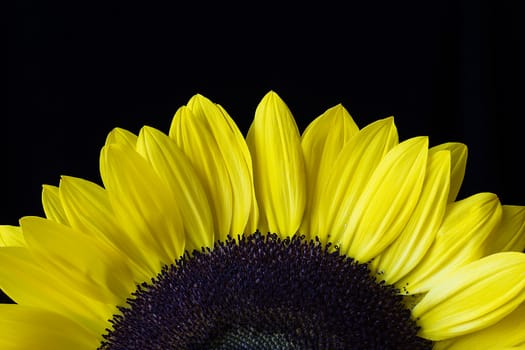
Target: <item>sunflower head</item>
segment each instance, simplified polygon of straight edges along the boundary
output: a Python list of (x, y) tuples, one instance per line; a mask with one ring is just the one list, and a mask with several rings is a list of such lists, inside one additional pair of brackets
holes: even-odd
[(254, 120), (245, 138), (224, 108), (197, 94), (176, 112), (167, 134), (146, 125), (136, 134), (118, 127), (110, 132), (100, 154), (101, 184), (63, 175), (58, 186), (44, 185), (42, 196), (45, 217), (22, 217), (19, 226), (0, 226), (0, 286), (17, 304), (0, 305), (0, 347), (4, 349), (224, 349), (446, 349), (519, 347), (525, 345), (525, 206), (502, 205), (494, 193), (480, 193), (458, 200), (457, 196), (466, 170), (467, 146), (453, 142), (433, 146), (428, 137), (421, 136), (399, 141), (393, 116), (359, 127), (342, 104), (329, 108), (301, 133), (288, 107), (274, 91), (268, 92), (256, 108)]

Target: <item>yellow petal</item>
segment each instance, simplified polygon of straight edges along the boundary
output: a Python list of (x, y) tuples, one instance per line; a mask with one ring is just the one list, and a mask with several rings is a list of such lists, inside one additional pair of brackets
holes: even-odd
[(26, 246), (20, 226), (4, 225), (0, 225), (0, 247), (22, 247)]
[(115, 144), (120, 144), (131, 148), (135, 148), (136, 143), (137, 139), (137, 136), (131, 132), (125, 129), (119, 128), (114, 128), (108, 135), (106, 139), (106, 145)]
[(453, 202), (456, 198), (460, 190), (460, 188), (464, 178), (468, 153), (468, 150), (465, 144), (460, 143), (456, 142), (448, 142), (432, 147), (433, 152), (434, 151), (446, 150), (450, 151), (451, 157), (451, 161), (450, 188), (448, 200), (449, 202)]
[(445, 151), (430, 152), (428, 160), (426, 175), (420, 197), (412, 215), (399, 236), (374, 262), (376, 270), (381, 271), (381, 278), (390, 284), (394, 284), (416, 266), (426, 253), (432, 243), (444, 217), (448, 195), (450, 176), (450, 152)]
[(497, 196), (491, 193), (480, 193), (449, 205), (442, 224), (432, 245), (421, 262), (406, 276), (397, 284), (409, 293), (415, 294), (424, 292), (429, 290), (441, 276), (449, 274), (453, 270), (479, 258), (484, 255), (487, 237), (498, 224), (501, 217), (501, 206)]
[(286, 236), (297, 233), (302, 220), (306, 200), (305, 169), (298, 128), (290, 111), (286, 105), (275, 92), (271, 91), (265, 95), (256, 110), (254, 120), (248, 132), (247, 141), (253, 160), (256, 196), (260, 207), (260, 226), (262, 231), (270, 231)]
[[(221, 110), (223, 118), (219, 122), (211, 124), (211, 128), (214, 132), (219, 147), (223, 152), (232, 182), (234, 204), (235, 208), (232, 223), (231, 233), (239, 232), (234, 227), (242, 227), (245, 220), (244, 215), (246, 203), (249, 203), (248, 218), (245, 228), (245, 233), (253, 233), (257, 230), (257, 226), (259, 217), (259, 211), (255, 193), (253, 174), (253, 167), (252, 158), (245, 139), (235, 123), (224, 109), (219, 105), (216, 106)], [(226, 140), (228, 138), (233, 142), (230, 146)], [(247, 192), (251, 193), (249, 198), (245, 197)], [(217, 139), (217, 134), (222, 138)]]
[(101, 174), (114, 212), (119, 224), (129, 239), (129, 243), (123, 249), (133, 254), (133, 259), (143, 261), (144, 267), (150, 270), (150, 276), (154, 276), (159, 272), (162, 265), (172, 262), (183, 254), (185, 245), (184, 229), (179, 211), (172, 209), (177, 207), (174, 198), (170, 195), (170, 191), (144, 158), (127, 146), (119, 144), (111, 144), (103, 147), (101, 154)]
[[(230, 231), (233, 235), (242, 231), (246, 225), (246, 211), (251, 216), (250, 220), (258, 219), (258, 214), (257, 203), (253, 203), (255, 196), (255, 192), (253, 184), (253, 168), (251, 155), (243, 135), (233, 120), (222, 106), (213, 103), (209, 100), (201, 95), (196, 95), (188, 101), (188, 106), (197, 117), (204, 121), (211, 131), (221, 155), (224, 159), (232, 185), (234, 211), (233, 209), (232, 228)], [(256, 230), (256, 225), (246, 231), (252, 233)], [(251, 192), (250, 196), (246, 195)]]
[(24, 350), (28, 349), (51, 350), (90, 350), (94, 349), (100, 345), (100, 335), (92, 333), (64, 316), (45, 310), (23, 305), (12, 305), (0, 304), (0, 348), (4, 350)]
[(71, 226), (77, 230), (102, 241), (123, 252), (133, 261), (132, 271), (137, 281), (144, 281), (151, 277), (143, 267), (140, 260), (133, 260), (135, 248), (130, 251), (126, 248), (130, 245), (127, 235), (117, 223), (106, 191), (100, 186), (92, 182), (79, 178), (67, 176), (62, 176), (60, 181), (59, 192), (60, 198), (63, 205), (64, 211)]
[(75, 320), (86, 327), (96, 332), (103, 332), (107, 325), (107, 321), (116, 310), (111, 306), (99, 302), (80, 293), (64, 280), (43, 270), (40, 261), (34, 259), (28, 249), (16, 247), (0, 248), (0, 288), (18, 304), (37, 307), (57, 312)]
[(322, 190), (319, 200), (313, 203), (311, 218), (311, 234), (318, 237), (325, 242), (329, 240), (336, 243), (340, 241), (346, 224), (356, 202), (375, 169), (388, 151), (398, 143), (397, 132), (392, 118), (386, 118), (368, 125), (360, 131), (346, 143), (333, 164), (333, 170), (325, 180), (319, 178), (318, 185)]
[(189, 160), (169, 137), (156, 129), (149, 127), (145, 127), (140, 130), (136, 148), (138, 152), (148, 161), (169, 190), (177, 207), (170, 209), (180, 211), (186, 235), (186, 249), (190, 250), (213, 246), (214, 236), (213, 221), (208, 198), (202, 184), (199, 180), (195, 171)]
[(42, 196), (42, 202), (45, 215), (48, 219), (53, 220), (62, 224), (68, 225), (69, 223), (66, 215), (63, 209), (62, 204), (60, 200), (58, 187), (49, 185), (43, 185)]
[(106, 191), (100, 186), (90, 181), (69, 176), (62, 176), (59, 187), (59, 195), (64, 208), (65, 213), (71, 226), (79, 231), (92, 235), (115, 245), (112, 238), (114, 232), (122, 234), (112, 214), (112, 209)]
[(253, 176), (251, 158), (244, 138), (236, 125), (224, 109), (201, 95), (196, 95), (189, 100), (187, 106), (179, 109), (175, 115), (170, 130), (170, 135), (184, 151), (194, 166), (213, 203), (214, 219), (219, 239), (225, 239), (228, 234), (235, 236), (245, 231), (250, 215), (255, 214), (254, 199)]
[(37, 217), (23, 217), (20, 222), (28, 248), (37, 258), (48, 272), (60, 276), (76, 287), (76, 289), (97, 300), (104, 302), (117, 304), (126, 298), (135, 286), (131, 272), (125, 258), (114, 249), (100, 241), (95, 240), (86, 235), (80, 234), (70, 228), (53, 221)]
[(340, 241), (342, 251), (362, 262), (368, 261), (379, 254), (383, 250), (399, 235), (409, 219), (418, 201), (425, 176), (428, 150), (428, 139), (424, 137), (416, 137), (403, 142), (391, 150), (379, 164), (364, 189), (349, 218)]
[(190, 160), (213, 205), (211, 206), (213, 214), (213, 224), (218, 239), (225, 237), (230, 233), (231, 223), (233, 212), (233, 198), (232, 187), (229, 179), (228, 170), (216, 147), (208, 145), (213, 142), (213, 136), (201, 119), (197, 118), (189, 108), (185, 107), (180, 107), (174, 117), (170, 134), (177, 144), (184, 152)]
[(340, 104), (329, 109), (309, 124), (302, 135), (301, 144), (304, 156), (306, 177), (307, 191), (308, 195), (301, 230), (303, 234), (311, 233), (310, 220), (313, 205), (316, 203), (324, 190), (320, 184), (325, 183), (332, 172), (337, 157), (348, 140), (352, 138), (359, 130), (352, 118), (345, 108)]
[(516, 252), (504, 252), (491, 255), (466, 265), (444, 276), (421, 300), (411, 312), (421, 327), (420, 336), (433, 340), (441, 340), (459, 336), (491, 326), (516, 309), (525, 299), (525, 254)]
[(502, 251), (525, 251), (525, 206), (519, 206), (505, 205), (501, 208), (503, 209), (501, 222), (491, 235), (487, 244), (487, 254), (490, 254)]
[(521, 346), (525, 346), (525, 303), (521, 303), (515, 310), (498, 322), (493, 325), (475, 332), (449, 340), (444, 341), (437, 349), (458, 350), (490, 350), (513, 349), (517, 349)]

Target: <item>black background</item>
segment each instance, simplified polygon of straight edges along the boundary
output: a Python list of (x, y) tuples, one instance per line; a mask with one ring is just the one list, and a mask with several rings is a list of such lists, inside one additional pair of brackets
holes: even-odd
[(504, 204), (525, 204), (525, 188), (523, 181), (522, 75), (524, 66), (522, 13), (514, 1), (474, 1), (348, 2), (342, 5), (312, 3), (292, 6), (284, 3), (200, 3), (167, 6), (152, 2), (133, 4), (106, 3), (102, 6), (18, 0), (8, 14), (7, 114), (1, 121), (0, 154), (2, 173), (0, 224), (16, 224), (22, 215), (43, 215), (40, 202), (41, 183), (57, 185), (61, 174), (80, 177), (99, 182), (98, 155), (107, 133), (116, 125), (137, 132), (144, 123), (167, 132), (175, 110), (197, 92), (222, 105), (246, 132), (258, 102), (269, 89), (276, 91), (287, 103), (301, 128), (329, 107), (342, 102), (361, 128), (376, 119), (394, 115), (401, 139), (428, 134), (432, 145), (448, 141), (465, 142), (469, 147), (469, 160), (460, 198), (482, 191), (496, 192)]

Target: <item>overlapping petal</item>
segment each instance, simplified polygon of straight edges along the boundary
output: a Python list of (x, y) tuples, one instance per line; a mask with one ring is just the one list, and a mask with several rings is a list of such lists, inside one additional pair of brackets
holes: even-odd
[(150, 270), (150, 275), (155, 275), (163, 264), (172, 262), (183, 254), (185, 247), (184, 227), (178, 207), (169, 189), (145, 159), (132, 148), (123, 144), (112, 143), (103, 147), (101, 154), (101, 174), (115, 217), (122, 229), (127, 234), (122, 249), (135, 259), (141, 261), (146, 269)]
[(396, 240), (372, 262), (376, 271), (380, 272), (380, 277), (390, 284), (394, 284), (416, 266), (424, 257), (433, 242), (444, 217), (449, 191), (450, 175), (450, 152), (431, 149), (429, 156), (422, 190), (415, 208), (406, 225)]
[(403, 142), (392, 149), (378, 165), (368, 181), (347, 220), (340, 243), (342, 247), (342, 251), (362, 262), (366, 262), (376, 256), (395, 240), (407, 223), (418, 201), (423, 183), (427, 161), (428, 147), (428, 139), (424, 137), (416, 137)]
[(323, 242), (330, 241), (337, 243), (344, 239), (344, 231), (350, 215), (354, 210), (354, 206), (375, 169), (391, 148), (398, 144), (398, 137), (393, 118), (386, 118), (367, 125), (346, 143), (333, 164), (333, 168), (326, 180), (317, 182), (322, 190), (322, 194), (318, 201), (314, 202), (311, 214), (311, 235), (319, 237)]
[(135, 281), (142, 281), (148, 278), (148, 273), (140, 259), (137, 259), (135, 254), (125, 249), (125, 247), (130, 246), (127, 234), (122, 229), (115, 217), (106, 190), (93, 182), (82, 179), (69, 176), (62, 176), (59, 187), (59, 197), (64, 213), (67, 218), (68, 225), (78, 231), (88, 235), (107, 244), (125, 254), (129, 259), (129, 263), (132, 267), (131, 270), (135, 277)]
[(217, 239), (225, 239), (227, 235), (235, 236), (248, 230), (254, 230), (257, 221), (258, 211), (253, 184), (253, 174), (251, 158), (246, 143), (236, 125), (223, 108), (200, 95), (196, 95), (189, 101), (187, 106), (181, 107), (174, 116), (171, 126), (169, 135), (189, 158), (214, 205), (212, 209)]
[(36, 260), (28, 249), (19, 247), (0, 248), (0, 288), (10, 296), (14, 301), (20, 305), (35, 307), (55, 312), (69, 318), (95, 332), (103, 332), (106, 322), (116, 310), (113, 306), (98, 301), (85, 295), (58, 275), (44, 270), (40, 261)]
[(503, 205), (502, 208), (502, 219), (500, 225), (494, 230), (489, 238), (486, 253), (490, 254), (502, 251), (516, 251), (521, 252), (525, 251), (525, 206)]
[(198, 179), (195, 171), (189, 160), (169, 137), (156, 129), (149, 127), (144, 127), (139, 134), (136, 147), (138, 152), (147, 160), (165, 185), (174, 199), (174, 203), (177, 207), (171, 208), (180, 212), (186, 236), (186, 248), (190, 251), (207, 246), (212, 246), (215, 239), (213, 234), (214, 230), (212, 216), (208, 198), (202, 184)]
[(312, 230), (310, 223), (313, 209), (322, 196), (324, 190), (323, 186), (332, 173), (334, 164), (336, 164), (336, 160), (344, 146), (359, 130), (353, 119), (344, 107), (340, 104), (329, 109), (308, 125), (301, 137), (301, 144), (304, 156), (305, 167), (307, 200), (301, 229), (301, 233), (306, 234), (310, 234)]
[(105, 303), (118, 303), (130, 293), (135, 287), (131, 271), (126, 257), (109, 245), (85, 235), (81, 234), (66, 226), (56, 222), (37, 217), (24, 217), (20, 221), (27, 247), (44, 269), (70, 284), (90, 297)]
[(450, 152), (451, 161), (450, 187), (448, 201), (453, 202), (456, 198), (458, 194), (465, 175), (467, 158), (468, 154), (468, 150), (465, 144), (460, 143), (456, 142), (448, 142), (433, 147), (433, 151), (438, 151), (445, 150)]
[(482, 193), (468, 197), (460, 201), (449, 204), (442, 224), (431, 247), (418, 265), (405, 277), (397, 284), (409, 293), (414, 294), (426, 292), (434, 285), (436, 280), (463, 265), (481, 258), (484, 254), (488, 236), (500, 222), (502, 210), (500, 202), (496, 195), (489, 193)]
[(495, 324), (477, 331), (458, 337), (436, 343), (435, 350), (464, 350), (473, 349), (486, 350), (517, 349), (525, 346), (525, 303), (521, 303), (514, 311)]
[(22, 247), (26, 245), (20, 226), (6, 225), (0, 225), (0, 247)]
[(119, 234), (123, 234), (115, 221), (106, 191), (100, 186), (90, 181), (69, 176), (62, 176), (60, 181), (59, 190), (60, 203), (67, 221), (68, 225), (82, 232), (106, 241), (116, 246), (119, 244), (114, 241), (114, 235)]
[(0, 304), (0, 348), (7, 350), (39, 349), (44, 350), (91, 350), (96, 348), (100, 341), (100, 336), (80, 326), (69, 318), (53, 312), (25, 305), (8, 305)]
[(436, 284), (412, 310), (413, 317), (417, 318), (422, 328), (420, 332), (421, 336), (433, 340), (442, 340), (463, 335), (491, 326), (509, 314), (525, 301), (525, 254), (514, 252), (504, 252), (491, 255), (475, 261), (460, 268), (440, 278)]
[(42, 201), (44, 212), (47, 218), (65, 225), (69, 224), (67, 217), (62, 205), (59, 194), (59, 188), (55, 186), (49, 185), (44, 185), (42, 191)]

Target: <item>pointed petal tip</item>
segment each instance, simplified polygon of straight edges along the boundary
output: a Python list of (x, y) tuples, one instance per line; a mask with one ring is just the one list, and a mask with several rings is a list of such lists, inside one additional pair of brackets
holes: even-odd
[(188, 106), (193, 104), (212, 103), (212, 101), (208, 98), (203, 95), (204, 94), (196, 93), (188, 100), (187, 105)]
[(159, 130), (153, 127), (147, 125), (143, 125), (139, 131), (139, 139), (145, 136), (151, 136), (159, 132)]
[(43, 191), (46, 190), (44, 191), (50, 190), (55, 187), (56, 187), (56, 186), (48, 184), (42, 184), (41, 186)]
[(118, 127), (115, 128), (109, 132), (106, 138), (105, 145), (116, 144), (127, 144), (133, 147), (135, 147), (134, 146), (136, 142), (136, 135), (132, 133), (132, 132), (122, 128)]
[(383, 127), (387, 127), (391, 129), (396, 129), (395, 120), (396, 119), (392, 116), (389, 116), (381, 119), (377, 119), (368, 125), (381, 124), (385, 126)]
[(283, 99), (273, 91), (270, 91), (263, 97), (259, 103), (256, 108), (255, 114), (254, 123), (264, 115), (266, 116), (265, 119), (279, 119), (286, 115), (289, 118), (293, 119), (295, 124), (295, 120), (289, 108)]
[(124, 134), (128, 132), (130, 132), (129, 131), (120, 127), (114, 127), (108, 134), (108, 138), (113, 135), (116, 134)]
[(60, 182), (59, 187), (61, 183), (65, 183), (73, 181), (78, 178), (68, 175), (61, 174), (63, 175), (60, 175)]
[(412, 140), (412, 142), (418, 145), (426, 145), (426, 147), (428, 147), (429, 141), (429, 137), (427, 136), (416, 136), (412, 138), (405, 141), (405, 142), (411, 140)]
[(332, 112), (333, 113), (336, 115), (340, 115), (342, 113), (347, 112), (346, 108), (341, 104), (343, 103), (339, 103), (327, 109), (325, 112), (326, 113)]
[(261, 101), (261, 104), (263, 101), (267, 103), (271, 101), (282, 101), (281, 97), (273, 90), (269, 90), (264, 96)]

